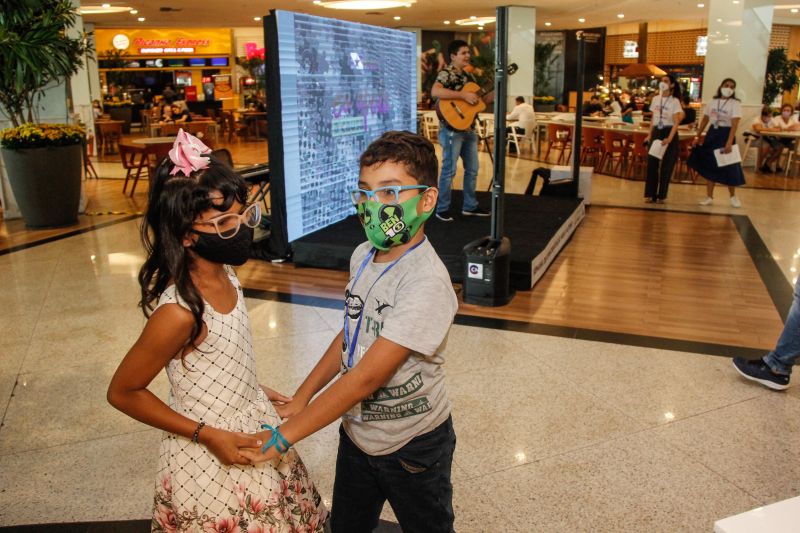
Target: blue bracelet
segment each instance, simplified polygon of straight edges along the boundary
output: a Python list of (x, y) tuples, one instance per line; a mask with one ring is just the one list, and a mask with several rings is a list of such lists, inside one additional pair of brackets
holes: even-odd
[(284, 454), (290, 449), (291, 445), (280, 432), (280, 425), (274, 428), (267, 424), (263, 424), (260, 428), (270, 430), (272, 433), (271, 439), (262, 447), (262, 453), (266, 453), (270, 447), (274, 446), (279, 453)]

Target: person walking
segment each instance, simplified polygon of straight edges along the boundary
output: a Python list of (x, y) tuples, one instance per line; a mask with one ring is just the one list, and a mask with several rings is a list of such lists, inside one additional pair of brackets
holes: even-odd
[(653, 97), (649, 107), (652, 114), (652, 128), (644, 143), (649, 144), (658, 140), (666, 147), (660, 158), (651, 153), (648, 157), (645, 190), (645, 201), (649, 203), (655, 202), (662, 203), (667, 197), (670, 180), (678, 154), (679, 144), (678, 127), (683, 118), (684, 114), (681, 103), (681, 89), (672, 75), (664, 75), (659, 82), (659, 94)]
[[(720, 166), (717, 162), (715, 152), (720, 151), (724, 154), (730, 154), (736, 141), (735, 136), (742, 114), (740, 101), (735, 96), (736, 81), (727, 77), (721, 83), (714, 98), (706, 107), (695, 137), (695, 146), (687, 161), (688, 166), (706, 179), (707, 196), (700, 203), (701, 207), (713, 205), (713, 196), (716, 183), (727, 185), (730, 196), (730, 205), (736, 208), (741, 207), (741, 203), (735, 192), (735, 188), (745, 183), (741, 162)], [(712, 125), (703, 140), (702, 134), (708, 124)]]
[(784, 328), (774, 349), (761, 359), (749, 360), (739, 357), (733, 359), (734, 368), (746, 379), (754, 381), (774, 390), (786, 390), (789, 386), (791, 373), (793, 366), (800, 356), (800, 280), (795, 283), (794, 294), (794, 299), (787, 317)]

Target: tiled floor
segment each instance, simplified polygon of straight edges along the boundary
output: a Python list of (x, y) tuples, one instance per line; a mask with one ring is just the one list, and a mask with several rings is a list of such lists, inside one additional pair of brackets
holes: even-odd
[[(446, 348), (446, 370), (458, 440), (453, 474), (458, 532), (711, 531), (714, 520), (800, 494), (800, 386), (776, 394), (739, 379), (728, 358), (485, 328), (455, 325)], [(138, 292), (135, 275), (143, 258), (134, 221), (128, 221), (0, 257), (0, 525), (147, 519), (150, 508), (159, 433), (123, 416), (106, 403), (105, 390), (113, 370), (142, 328), (143, 318), (135, 306)], [(260, 381), (282, 391), (293, 392), (340, 327), (338, 310), (250, 298), (247, 302), (251, 318)], [(787, 280), (796, 275), (800, 193), (744, 189), (741, 193), (744, 208), (695, 206), (703, 191), (699, 186), (675, 185), (664, 209), (734, 213), (749, 216)], [(297, 445), (325, 499), (330, 502), (336, 449), (335, 425)], [(641, 183), (601, 177), (594, 184), (594, 204), (641, 207)], [(521, 192), (533, 164), (517, 159), (510, 162), (509, 191)], [(168, 383), (161, 374), (152, 389), (165, 398)], [(479, 184), (485, 188), (489, 172), (484, 164)], [(388, 507), (383, 518), (394, 519)]]

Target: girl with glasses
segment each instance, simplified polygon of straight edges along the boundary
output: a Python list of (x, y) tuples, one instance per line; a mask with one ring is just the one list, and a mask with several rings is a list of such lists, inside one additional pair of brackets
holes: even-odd
[[(151, 187), (142, 233), (147, 259), (139, 274), (142, 307), (148, 319), (144, 331), (120, 364), (108, 388), (108, 400), (114, 407), (142, 422), (164, 431), (160, 448), (152, 524), (152, 531), (322, 531), (328, 514), (296, 451), (291, 449), (278, 460), (253, 466), (242, 453), (260, 449), (263, 443), (256, 435), (263, 425), (277, 426), (280, 422), (273, 406), (292, 400), (258, 383), (247, 310), (239, 281), (230, 265), (239, 266), (248, 259), (254, 230), (261, 220), (258, 205), (247, 205), (247, 185), (230, 167), (210, 157), (206, 145), (181, 130), (170, 154), (160, 166)], [(166, 404), (147, 388), (163, 367), (172, 386)]]

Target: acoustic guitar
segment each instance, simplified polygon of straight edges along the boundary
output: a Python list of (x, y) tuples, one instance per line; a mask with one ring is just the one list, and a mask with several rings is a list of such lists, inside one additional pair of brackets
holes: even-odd
[[(476, 94), (480, 98), (476, 104), (470, 104), (463, 100), (457, 99), (438, 99), (436, 106), (437, 116), (442, 120), (452, 129), (459, 131), (465, 131), (469, 130), (478, 114), (486, 109), (485, 96), (493, 92), (493, 82), (482, 88), (472, 81), (463, 86), (461, 90)], [(514, 62), (508, 66), (507, 71), (508, 75), (513, 75), (518, 70), (518, 66)]]

